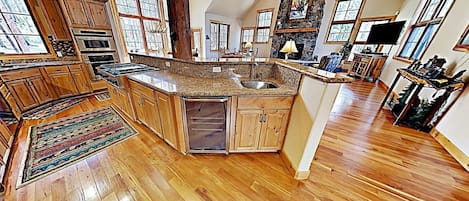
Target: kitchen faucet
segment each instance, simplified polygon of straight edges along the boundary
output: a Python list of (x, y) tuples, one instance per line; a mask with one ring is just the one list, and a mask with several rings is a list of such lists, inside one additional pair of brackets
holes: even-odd
[(262, 73), (258, 73), (259, 64), (256, 62), (251, 65), (250, 78), (251, 79), (253, 80), (259, 77), (259, 75), (262, 80)]

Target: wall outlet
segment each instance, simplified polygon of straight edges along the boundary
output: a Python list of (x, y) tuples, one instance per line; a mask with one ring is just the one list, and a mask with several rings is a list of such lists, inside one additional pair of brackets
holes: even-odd
[(168, 61), (166, 61), (165, 64), (165, 66), (169, 68), (171, 65), (172, 64)]
[(221, 72), (221, 67), (213, 67), (212, 70), (212, 72), (219, 73)]
[(61, 51), (57, 51), (56, 53), (57, 57), (63, 57), (63, 55)]
[(133, 56), (130, 56), (130, 59), (133, 60)]

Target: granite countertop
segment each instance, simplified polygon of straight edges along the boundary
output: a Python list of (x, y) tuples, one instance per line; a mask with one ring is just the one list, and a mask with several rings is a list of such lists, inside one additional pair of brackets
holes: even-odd
[(26, 63), (8, 64), (4, 66), (0, 66), (0, 72), (2, 72), (14, 70), (32, 68), (37, 67), (56, 66), (65, 65), (80, 64), (81, 62), (82, 61), (74, 60), (72, 61), (54, 61), (42, 62)]
[(355, 80), (351, 77), (350, 77), (345, 73), (335, 73), (335, 77), (326, 77), (318, 74), (319, 70), (315, 68), (302, 65), (300, 63), (290, 62), (282, 59), (272, 58), (254, 58), (256, 59), (248, 58), (217, 58), (201, 59), (185, 60), (169, 57), (165, 57), (159, 56), (155, 54), (137, 53), (130, 53), (130, 54), (142, 56), (152, 57), (154, 58), (170, 60), (182, 62), (196, 64), (250, 64), (254, 63), (265, 64), (275, 64), (283, 66), (301, 73), (305, 75), (324, 82), (329, 83), (349, 83)]
[(191, 77), (173, 73), (166, 70), (161, 71), (154, 71), (141, 73), (137, 74), (129, 75), (128, 78), (165, 93), (181, 96), (222, 96), (245, 95), (279, 96), (297, 95), (297, 88), (290, 87), (275, 80), (265, 80), (268, 81), (272, 81), (278, 84), (279, 88), (269, 89), (251, 89), (243, 87), (240, 82), (242, 80), (235, 77), (231, 78), (203, 78)]

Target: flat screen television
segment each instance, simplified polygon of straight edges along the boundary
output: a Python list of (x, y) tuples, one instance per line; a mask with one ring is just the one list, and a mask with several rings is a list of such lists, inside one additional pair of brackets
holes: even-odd
[(372, 26), (369, 35), (367, 39), (366, 44), (392, 44), (392, 45), (396, 44), (401, 32), (402, 28), (404, 27), (405, 21), (398, 21), (400, 22), (395, 22), (383, 24), (377, 24)]

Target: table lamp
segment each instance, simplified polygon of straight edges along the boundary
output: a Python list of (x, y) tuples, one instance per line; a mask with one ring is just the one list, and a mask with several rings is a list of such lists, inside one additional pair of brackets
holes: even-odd
[(245, 46), (244, 46), (248, 54), (249, 57), (252, 50), (251, 49), (253, 46), (252, 42), (248, 41), (249, 42), (246, 42)]
[(298, 51), (296, 46), (295, 41), (291, 40), (287, 41), (286, 43), (280, 51), (280, 52), (285, 53), (285, 60), (288, 60), (288, 54), (293, 53), (297, 53)]

